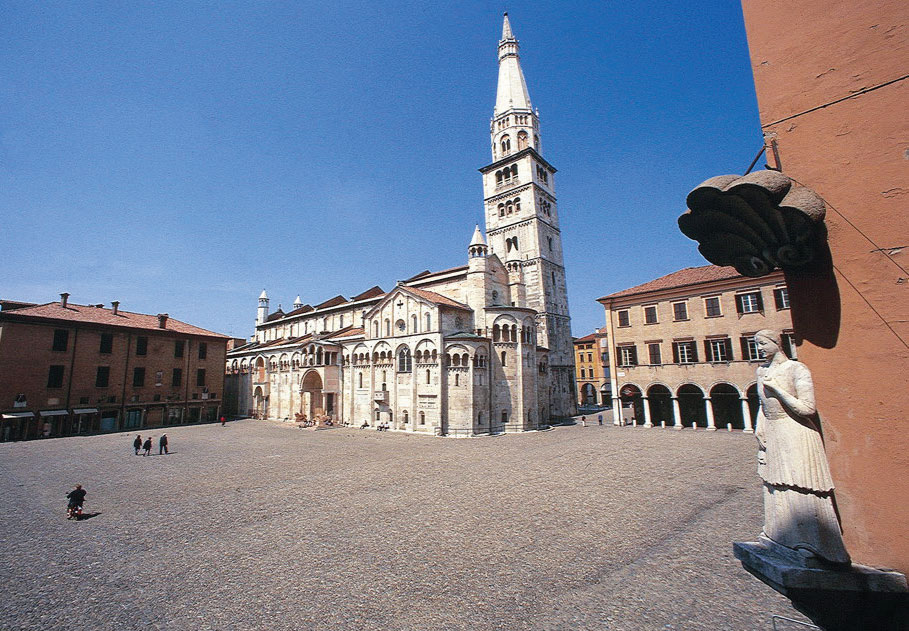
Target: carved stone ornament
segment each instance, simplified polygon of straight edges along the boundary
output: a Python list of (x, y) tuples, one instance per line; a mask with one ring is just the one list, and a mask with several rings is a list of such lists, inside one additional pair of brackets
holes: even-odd
[(699, 243), (699, 251), (711, 263), (721, 266), (732, 266), (743, 275), (753, 277), (765, 276), (777, 267), (785, 269), (803, 266), (815, 258), (815, 254), (826, 238), (824, 225), (825, 207), (823, 200), (810, 189), (799, 185), (780, 172), (765, 169), (744, 176), (726, 175), (710, 178), (691, 191), (687, 197), (688, 211), (679, 217), (678, 222), (681, 232)]

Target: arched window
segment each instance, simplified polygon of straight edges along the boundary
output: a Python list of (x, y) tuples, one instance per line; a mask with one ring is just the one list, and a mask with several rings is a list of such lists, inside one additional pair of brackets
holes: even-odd
[(380, 410), (377, 408), (375, 411), (375, 421), (378, 423), (380, 420)]
[(498, 302), (498, 292), (494, 290), (492, 292), (492, 304), (497, 304)]
[(391, 335), (391, 324), (390, 319), (386, 318), (384, 322), (385, 322), (385, 333), (386, 337), (390, 337)]
[(506, 353), (507, 352), (503, 351), (501, 353), (501, 360), (502, 366), (506, 366)]
[(504, 217), (506, 212), (505, 205), (503, 204), (499, 204), (498, 207), (499, 215), (500, 217)]
[(408, 412), (409, 411), (405, 410), (403, 412), (403, 423), (404, 425), (408, 424), (409, 418)]
[(496, 174), (496, 184), (500, 186), (503, 182), (503, 172), (501, 171), (497, 171)]
[(378, 339), (379, 335), (379, 322), (377, 321), (373, 321), (373, 337)]
[(460, 356), (461, 355), (455, 354), (451, 356), (451, 365), (454, 366), (460, 366)]
[(417, 314), (416, 316), (415, 314), (411, 316), (411, 323), (412, 329), (411, 333), (417, 333), (418, 331), (418, 321)]
[(521, 131), (518, 135), (518, 150), (521, 150), (527, 147), (528, 137), (527, 133), (525, 131)]
[(428, 368), (426, 371), (426, 384), (430, 384), (431, 382), (431, 372)]
[(436, 350), (433, 350), (431, 355), (431, 359), (434, 364), (437, 360), (438, 355)]
[(516, 198), (513, 203), (514, 205), (514, 211), (515, 213), (519, 213), (521, 209), (520, 200), (520, 198)]
[(549, 236), (547, 237), (548, 247), (548, 248), (551, 253), (552, 249), (553, 241), (551, 236)]
[(425, 425), (425, 413), (421, 411), (419, 414), (420, 424), (421, 425)]
[(504, 135), (501, 139), (501, 149), (503, 154), (509, 153), (511, 149), (511, 144), (509, 135)]
[(363, 374), (361, 371), (358, 376), (358, 387), (362, 389), (363, 387)]
[(501, 331), (499, 324), (495, 324), (493, 328), (493, 341), (496, 342), (500, 341)]
[(412, 372), (412, 357), (409, 348), (402, 348), (398, 355), (398, 372), (407, 373)]
[(516, 343), (517, 339), (517, 326), (512, 324), (511, 329), (511, 341)]
[(517, 178), (518, 174), (518, 166), (515, 164), (510, 167), (511, 177), (513, 178)]
[(427, 331), (427, 332), (431, 330), (431, 314), (427, 313), (425, 316), (426, 323), (425, 327), (425, 331)]
[(382, 376), (381, 390), (385, 391), (387, 390), (386, 383), (387, 385), (386, 375), (386, 371), (383, 370), (381, 374)]

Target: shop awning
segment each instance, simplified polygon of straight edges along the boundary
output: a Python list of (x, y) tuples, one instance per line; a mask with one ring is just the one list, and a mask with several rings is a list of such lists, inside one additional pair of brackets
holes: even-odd
[(74, 414), (86, 414), (97, 413), (99, 410), (96, 408), (75, 408), (73, 411)]
[(69, 414), (68, 410), (46, 410), (38, 412), (42, 417), (53, 416), (61, 416)]
[(30, 418), (35, 416), (32, 412), (15, 412), (13, 413), (6, 413), (2, 414), (2, 419), (13, 419)]

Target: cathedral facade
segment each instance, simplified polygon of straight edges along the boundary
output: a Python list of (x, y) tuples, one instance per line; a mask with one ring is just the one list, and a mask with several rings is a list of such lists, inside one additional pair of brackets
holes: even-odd
[(291, 311), (270, 313), (267, 292), (260, 295), (254, 340), (228, 352), (224, 403), (228, 413), (266, 418), (310, 421), (326, 419), (358, 426), (384, 425), (395, 430), (456, 436), (533, 430), (576, 412), (572, 339), (554, 183), (555, 168), (543, 158), (538, 112), (532, 107), (518, 55), (518, 45), (506, 13), (498, 49), (499, 71), (495, 109), (491, 124), (492, 163), (482, 168), (486, 234), (477, 226), (467, 248), (467, 265), (446, 270), (416, 274), (387, 292), (377, 286), (349, 299), (341, 295), (311, 307), (297, 298)]

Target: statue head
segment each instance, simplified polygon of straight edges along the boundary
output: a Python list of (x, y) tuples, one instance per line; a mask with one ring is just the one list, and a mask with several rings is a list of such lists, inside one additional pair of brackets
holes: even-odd
[[(767, 329), (761, 330), (754, 334), (754, 339), (759, 349), (763, 351), (765, 355), (768, 359), (781, 350), (782, 346), (781, 336), (779, 332), (774, 330)], [(775, 348), (769, 348), (771, 344)], [(764, 344), (760, 344), (763, 340)], [(771, 343), (768, 345), (767, 342)]]

